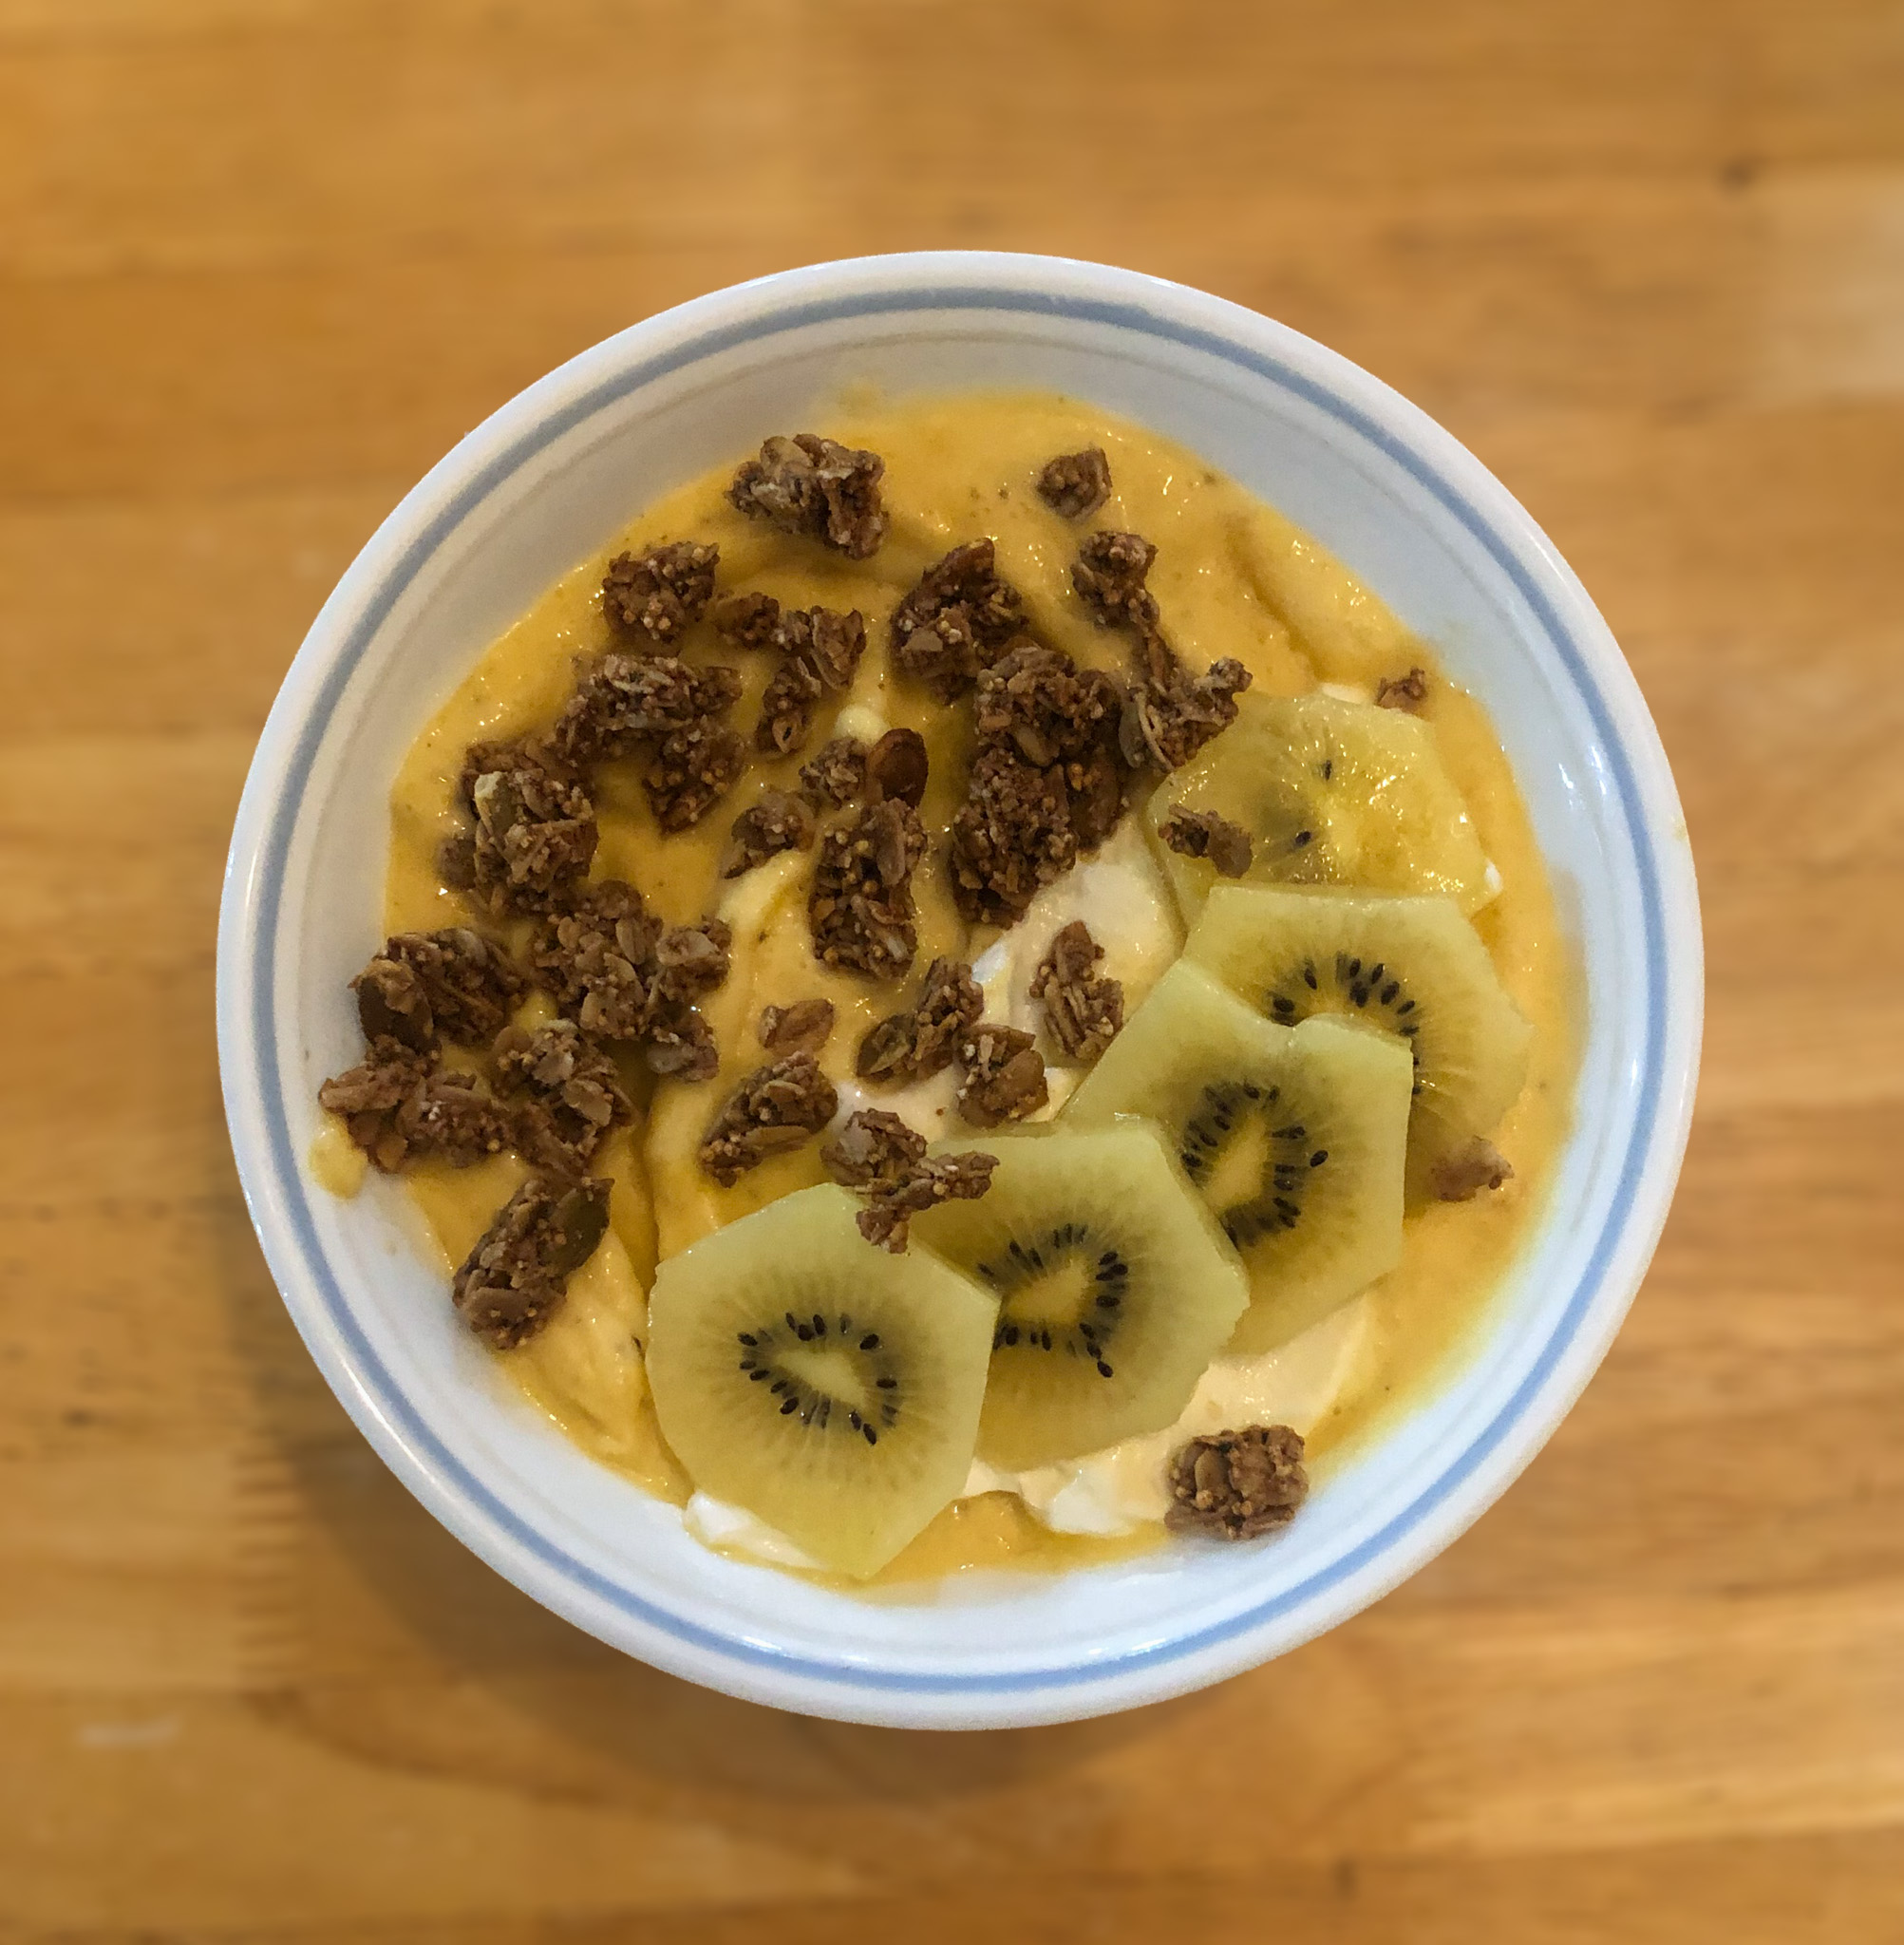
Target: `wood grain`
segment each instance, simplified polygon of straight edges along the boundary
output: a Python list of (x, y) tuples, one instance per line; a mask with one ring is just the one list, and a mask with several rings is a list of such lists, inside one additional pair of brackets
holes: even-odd
[[(1894, 4), (1449, 0), (1440, 7), (1006, 0), (0, 0), (0, 1940), (78, 1940), (816, 1941), (841, 1934), (1122, 1943), (1228, 1935), (1358, 1941), (1893, 1941), (1904, 1934), (1904, 1024), (1889, 953), (1904, 949), (1904, 18)], [(703, 1694), (600, 1650), (499, 1582), (412, 1505), (343, 1420), (285, 1322), (247, 1226), (218, 1118), (211, 954), (222, 846), (253, 738), (304, 624), (377, 518), (452, 439), (541, 369), (633, 318), (716, 284), (830, 255), (937, 244), (1055, 249), (1192, 279), (1326, 338), (1438, 413), (1511, 483), (1580, 570), (1629, 651), (1674, 758), (1702, 869), (1711, 968), (1706, 1073), (1683, 1189), (1651, 1277), (1603, 1374), (1509, 1499), (1442, 1560), (1353, 1625), (1220, 1690), (1101, 1725), (949, 1740), (801, 1722)]]

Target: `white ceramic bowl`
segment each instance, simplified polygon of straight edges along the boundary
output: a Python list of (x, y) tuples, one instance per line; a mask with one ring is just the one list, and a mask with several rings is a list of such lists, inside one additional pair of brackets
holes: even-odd
[[(443, 1522), (511, 1581), (573, 1622), (647, 1662), (729, 1693), (813, 1714), (901, 1726), (993, 1727), (1085, 1717), (1180, 1694), (1276, 1656), (1360, 1610), (1443, 1549), (1505, 1488), (1553, 1431), (1606, 1351), (1651, 1256), (1678, 1172), (1694, 1091), (1702, 1004), (1702, 953), (1692, 865), (1672, 780), (1647, 709), (1617, 646), (1577, 580), (1522, 508), (1456, 440), (1376, 379), (1297, 333), (1214, 297), (1115, 269), (1042, 257), (959, 252), (820, 264), (712, 294), (625, 330), (529, 387), (462, 442), (388, 517), (324, 605), (288, 675), (263, 733), (236, 818), (220, 920), (219, 1046), (230, 1130), (253, 1219), (286, 1303), (328, 1381), (387, 1464)], [(1183, 1543), (1128, 1564), (1054, 1577), (960, 1579), (919, 1603), (868, 1602), (713, 1555), (685, 1536), (677, 1513), (593, 1463), (513, 1396), (454, 1317), (398, 1191), (378, 1180), (349, 1203), (318, 1190), (305, 1166), (319, 1081), (357, 1057), (347, 983), (378, 940), (388, 780), (424, 720), (500, 629), (662, 490), (817, 414), (843, 383), (863, 379), (896, 392), (1002, 385), (1047, 387), (1093, 401), (1188, 444), (1316, 534), (1440, 649), (1452, 674), (1490, 706), (1530, 806), (1583, 968), (1588, 1010), (1576, 1116), (1548, 1213), (1513, 1272), (1483, 1350), (1451, 1386), (1325, 1482), (1285, 1536), (1235, 1549)]]

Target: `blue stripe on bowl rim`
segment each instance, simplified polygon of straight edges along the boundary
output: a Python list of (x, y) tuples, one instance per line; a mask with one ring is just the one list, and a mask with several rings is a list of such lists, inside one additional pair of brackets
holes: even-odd
[[(626, 1616), (697, 1650), (841, 1688), (920, 1694), (1016, 1693), (1100, 1683), (1205, 1652), (1323, 1596), (1376, 1560), (1442, 1505), (1496, 1451), (1567, 1353), (1595, 1300), (1628, 1221), (1659, 1116), (1668, 1006), (1665, 915), (1659, 875), (1635, 777), (1611, 710), (1584, 653), (1534, 577), (1478, 508), (1418, 453), (1352, 404), (1274, 356), (1136, 305), (976, 285), (880, 293), (792, 304), (755, 320), (711, 330), (613, 376), (566, 405), (487, 463), (427, 524), (365, 601), (295, 742), (262, 848), (253, 925), (253, 1022), (271, 1158), (305, 1267), (367, 1392), (443, 1481), (486, 1521), (572, 1584)], [(1212, 356), (1268, 381), (1343, 424), (1414, 479), (1480, 543), (1533, 612), (1566, 668), (1605, 751), (1631, 842), (1644, 918), (1646, 1025), (1640, 1098), (1608, 1219), (1547, 1344), (1499, 1411), (1412, 1501), (1354, 1548), (1279, 1595), (1218, 1622), (1113, 1656), (1066, 1665), (969, 1674), (876, 1669), (847, 1660), (826, 1662), (712, 1630), (655, 1605), (561, 1549), (495, 1497), (436, 1435), (397, 1386), (351, 1314), (319, 1240), (290, 1127), (274, 1015), (279, 913), (293, 828), (317, 752), (340, 700), (376, 633), (432, 554), (493, 489), (551, 444), (627, 394), (710, 356), (805, 327), (875, 316), (940, 310), (1030, 314), (1122, 329)]]

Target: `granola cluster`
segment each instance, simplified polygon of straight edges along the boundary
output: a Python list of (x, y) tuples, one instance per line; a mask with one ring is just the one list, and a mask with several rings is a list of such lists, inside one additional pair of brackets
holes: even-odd
[(465, 1045), (486, 1044), (501, 1029), (526, 983), (503, 948), (474, 929), (460, 927), (426, 933), (413, 932), (392, 935), (350, 985), (357, 995), (360, 1021), (368, 1045), (387, 1037), (420, 1052), (444, 1040)]
[(882, 978), (900, 977), (911, 968), (918, 940), (911, 879), (926, 851), (926, 833), (915, 810), (899, 799), (886, 799), (851, 813), (821, 835), (808, 904), (815, 956), (825, 966)]
[(952, 821), (951, 852), (953, 894), (966, 917), (1008, 926), (1022, 917), (1033, 896), (1114, 831), (1127, 805), (1128, 771), (1118, 738), (1125, 702), (1118, 683), (1101, 670), (1080, 670), (1064, 651), (1027, 642), (1011, 651), (979, 677), (975, 714), (979, 740), (964, 803)]
[(586, 772), (603, 762), (637, 755), (647, 757), (644, 786), (663, 830), (682, 830), (698, 821), (737, 779), (745, 763), (745, 745), (722, 720), (741, 690), (739, 672), (727, 668), (692, 669), (673, 655), (611, 652), (589, 668), (552, 727), (512, 743), (478, 743), (468, 750), (461, 782), (461, 798), (475, 816), (474, 831), (466, 840), (453, 840), (445, 859), (446, 876), (499, 916), (547, 912), (585, 877), (596, 848), (598, 831)]
[(757, 459), (746, 462), (737, 471), (727, 498), (743, 514), (791, 534), (809, 537), (852, 559), (865, 559), (875, 554), (888, 527), (878, 486), (884, 468), (881, 459), (870, 451), (851, 449), (825, 438), (806, 433), (766, 439)]
[(1024, 607), (1019, 593), (996, 573), (994, 541), (988, 537), (957, 546), (930, 567), (895, 611), (891, 625), (892, 660), (899, 672), (923, 682), (938, 701), (950, 702), (965, 692), (1024, 630)]
[(1184, 857), (1207, 859), (1220, 876), (1236, 879), (1248, 874), (1253, 859), (1253, 841), (1247, 830), (1213, 812), (1194, 811), (1180, 805), (1174, 808), (1159, 830), (1165, 846)]
[(580, 1174), (613, 1126), (632, 1122), (634, 1109), (613, 1059), (572, 1020), (559, 1018), (531, 1031), (513, 1025), (502, 1029), (491, 1050), (500, 1093), (515, 1100), (514, 1144), (533, 1162), (558, 1172)]
[(1141, 637), (1158, 631), (1159, 620), (1159, 603), (1147, 585), (1148, 573), (1156, 558), (1157, 547), (1138, 534), (1100, 531), (1092, 534), (1081, 548), (1072, 571), (1073, 587), (1100, 627), (1128, 626)]
[(858, 1217), (858, 1226), (867, 1240), (896, 1255), (906, 1250), (913, 1217), (948, 1199), (974, 1199), (988, 1192), (997, 1157), (972, 1152), (928, 1159), (926, 1141), (896, 1115), (874, 1108), (852, 1114), (839, 1135), (821, 1150), (821, 1158), (836, 1182), (864, 1192), (868, 1204)]
[(1123, 710), (1118, 740), (1124, 761), (1133, 769), (1178, 769), (1235, 717), (1235, 696), (1251, 685), (1250, 671), (1235, 658), (1220, 658), (1203, 676), (1191, 675), (1164, 637), (1158, 600), (1147, 583), (1158, 552), (1155, 545), (1138, 534), (1099, 531), (1082, 545), (1072, 571), (1073, 587), (1100, 627), (1127, 629), (1134, 636), (1139, 651), (1140, 674)]
[(610, 563), (602, 588), (603, 613), (619, 633), (643, 636), (657, 646), (670, 643), (703, 615), (713, 596), (719, 547), (684, 540), (655, 548), (638, 557), (624, 552)]
[(879, 1109), (863, 1109), (851, 1115), (838, 1135), (821, 1149), (821, 1160), (836, 1182), (855, 1189), (875, 1189), (895, 1186), (926, 1156), (928, 1142), (898, 1115)]
[(1173, 1457), (1168, 1481), (1173, 1501), (1165, 1523), (1174, 1531), (1199, 1533), (1229, 1540), (1250, 1539), (1290, 1522), (1309, 1494), (1302, 1437), (1288, 1426), (1252, 1426), (1192, 1440)]
[(1078, 519), (1097, 511), (1110, 496), (1112, 484), (1108, 459), (1103, 448), (1094, 445), (1078, 452), (1057, 456), (1043, 468), (1037, 482), (1037, 491), (1053, 511), (1067, 519)]
[(467, 1166), (507, 1146), (513, 1131), (508, 1118), (488, 1095), (478, 1074), (441, 1070), (436, 1048), (421, 1051), (385, 1035), (368, 1042), (362, 1063), (324, 1082), (319, 1090), (320, 1105), (342, 1118), (352, 1141), (381, 1172), (395, 1173), (408, 1161), (435, 1157), (458, 1166)]
[(756, 747), (768, 755), (786, 755), (805, 746), (820, 705), (828, 691), (842, 692), (851, 686), (865, 646), (864, 617), (856, 610), (842, 614), (820, 607), (780, 614), (772, 631), (771, 645), (782, 657), (765, 690), (755, 738)]
[(549, 1323), (565, 1295), (568, 1278), (589, 1259), (607, 1229), (611, 1183), (604, 1179), (573, 1180), (538, 1175), (524, 1182), (502, 1208), (453, 1277), (451, 1299), (472, 1331), (497, 1350), (514, 1350)]
[(1212, 738), (1235, 721), (1237, 711), (1235, 696), (1249, 688), (1253, 677), (1247, 668), (1235, 658), (1221, 658), (1201, 676), (1192, 676), (1179, 669), (1164, 678), (1151, 677), (1133, 691), (1120, 728), (1121, 748), (1133, 769), (1150, 766), (1168, 771), (1186, 765)]
[(1044, 1058), (1036, 1049), (1034, 1036), (1019, 1029), (981, 1022), (961, 1045), (958, 1054), (965, 1077), (956, 1098), (959, 1114), (971, 1124), (988, 1128), (1028, 1117), (1048, 1104), (1048, 1088)]
[(801, 795), (816, 812), (845, 807), (856, 799), (864, 785), (869, 753), (863, 745), (850, 737), (836, 737), (823, 746), (817, 756), (800, 767)]
[(730, 935), (725, 923), (710, 917), (694, 926), (667, 926), (647, 911), (640, 891), (621, 880), (606, 879), (588, 885), (568, 908), (538, 926), (530, 950), (537, 979), (583, 1031), (604, 1041), (638, 1044), (651, 1071), (690, 1080), (710, 1079), (719, 1062), (711, 1031), (695, 1003), (725, 981), (729, 968)]
[(536, 737), (515, 745), (479, 744), (468, 751), (462, 779), (462, 798), (475, 816), (467, 858), (468, 890), (475, 900), (496, 917), (548, 911), (585, 877), (597, 846), (598, 833), (594, 803), (581, 774), (563, 758), (548, 737)]
[(1109, 1045), (1123, 1024), (1123, 990), (1121, 982), (1097, 973), (1096, 966), (1104, 956), (1103, 948), (1095, 942), (1084, 921), (1075, 920), (1059, 930), (1034, 973), (1029, 996), (1043, 1001), (1047, 1029), (1058, 1045), (1074, 1060), (1094, 1061)]
[(926, 1210), (951, 1199), (974, 1200), (989, 1191), (998, 1158), (973, 1150), (918, 1161), (895, 1181), (875, 1187), (856, 1221), (866, 1240), (895, 1255), (909, 1246), (911, 1218)]
[(983, 1011), (983, 992), (972, 978), (970, 965), (942, 957), (933, 960), (914, 1003), (878, 1022), (863, 1038), (857, 1055), (856, 1071), (862, 1078), (889, 1081), (912, 1081), (929, 1077), (950, 1065)]
[(837, 1089), (820, 1069), (813, 1052), (799, 1049), (749, 1073), (728, 1097), (705, 1134), (698, 1153), (701, 1167), (723, 1186), (732, 1186), (742, 1175), (771, 1157), (799, 1147), (831, 1122), (838, 1108)]
[(813, 842), (818, 827), (814, 809), (802, 796), (769, 788), (763, 791), (754, 803), (735, 820), (731, 830), (732, 843), (722, 876), (728, 878), (738, 878), (777, 855), (791, 850), (804, 850)]

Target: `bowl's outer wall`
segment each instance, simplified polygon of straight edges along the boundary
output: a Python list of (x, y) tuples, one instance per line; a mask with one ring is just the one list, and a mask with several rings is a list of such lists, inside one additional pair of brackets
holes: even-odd
[[(1459, 1535), (1536, 1453), (1602, 1357), (1650, 1258), (1677, 1176), (1696, 1072), (1702, 983), (1691, 859), (1667, 764), (1631, 673), (1583, 590), (1526, 514), (1452, 438), (1373, 379), (1306, 339), (1217, 299), (1118, 271), (1045, 259), (955, 253), (821, 266), (700, 299), (598, 346), (515, 399), (434, 468), (375, 535), (311, 626), (261, 739), (235, 829), (219, 939), (219, 1031), (229, 1123), (253, 1218), (286, 1302), (329, 1381), (391, 1467), (446, 1525), (526, 1592), (628, 1652), (730, 1693), (819, 1714), (901, 1725), (975, 1727), (1069, 1719), (1178, 1694), (1284, 1652), (1366, 1605)], [(1485, 1345), (1450, 1386), (1321, 1485), (1304, 1520), (1265, 1548), (1194, 1549), (1066, 1577), (980, 1577), (911, 1605), (868, 1602), (712, 1556), (685, 1536), (673, 1512), (593, 1463), (521, 1405), (454, 1320), (401, 1192), (381, 1181), (349, 1204), (311, 1192), (299, 1161), (316, 1126), (315, 1084), (356, 1056), (345, 985), (377, 937), (389, 777), (419, 727), (490, 639), (659, 491), (823, 410), (841, 384), (870, 381), (896, 392), (1027, 385), (1066, 391), (1146, 424), (1196, 449), (1315, 533), (1391, 602), (1493, 710), (1555, 876), (1588, 995), (1576, 1127), (1545, 1218), (1502, 1292)]]

